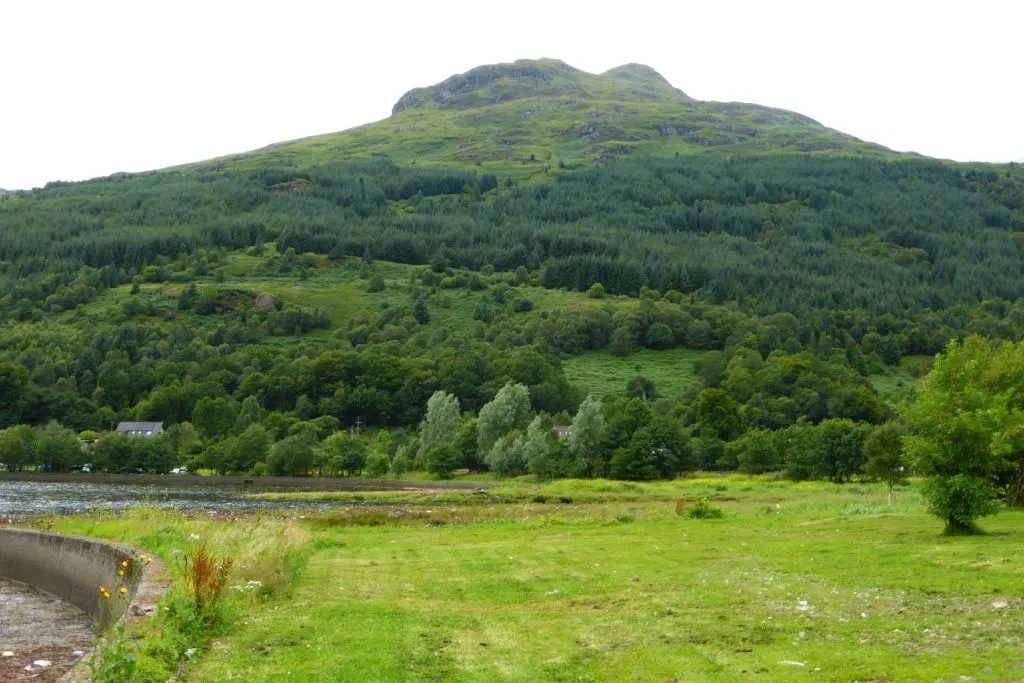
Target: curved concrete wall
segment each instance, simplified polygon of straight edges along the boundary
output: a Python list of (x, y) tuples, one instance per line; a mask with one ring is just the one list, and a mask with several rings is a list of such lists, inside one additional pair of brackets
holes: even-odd
[[(139, 582), (128, 583), (129, 593), (122, 599), (118, 594), (117, 571), (123, 561), (131, 561), (131, 549), (125, 546), (83, 538), (19, 529), (0, 529), (0, 576), (35, 586), (74, 605), (101, 622), (120, 617), (131, 603)], [(109, 600), (102, 598), (98, 592), (102, 585), (112, 594)]]

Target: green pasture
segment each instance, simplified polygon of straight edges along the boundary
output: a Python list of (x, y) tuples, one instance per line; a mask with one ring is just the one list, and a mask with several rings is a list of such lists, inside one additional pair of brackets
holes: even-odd
[(698, 383), (695, 365), (705, 352), (680, 348), (661, 351), (646, 349), (637, 351), (626, 357), (614, 356), (607, 350), (590, 352), (569, 358), (563, 362), (564, 373), (571, 382), (585, 386), (592, 392), (606, 398), (614, 398), (625, 394), (626, 382), (640, 376), (654, 382), (658, 395), (674, 401), (681, 401), (686, 389)]
[[(894, 507), (886, 506), (884, 487), (873, 484), (786, 483), (769, 478), (732, 475), (647, 484), (595, 481), (540, 484), (517, 480), (483, 493), (386, 492), (328, 512), (280, 513), (302, 529), (304, 563), (290, 587), (261, 601), (237, 601), (233, 626), (188, 667), (188, 680), (303, 681), (716, 681), (1019, 680), (1024, 672), (1024, 511), (1007, 511), (983, 521), (986, 536), (942, 537), (940, 522), (927, 514), (914, 487), (899, 490)], [(184, 534), (193, 523), (214, 539), (213, 522), (130, 516), (119, 521), (57, 520), (57, 528), (133, 540), (170, 547), (161, 534)], [(685, 512), (702, 497), (725, 512), (720, 520), (689, 519)], [(257, 535), (274, 530), (263, 517), (232, 520), (236, 540), (249, 525)]]

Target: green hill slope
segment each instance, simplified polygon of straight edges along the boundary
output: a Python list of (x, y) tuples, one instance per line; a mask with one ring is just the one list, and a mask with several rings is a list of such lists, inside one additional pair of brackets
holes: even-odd
[(292, 162), (301, 164), (384, 153), (398, 163), (461, 165), (480, 165), (490, 171), (525, 173), (538, 167), (556, 165), (575, 167), (629, 156), (707, 153), (824, 152), (890, 157), (894, 152), (828, 128), (798, 113), (749, 104), (696, 101), (671, 85), (651, 67), (637, 64), (624, 65), (599, 75), (589, 74), (557, 60), (545, 59), (477, 67), (430, 87), (414, 89), (398, 100), (389, 119), (346, 131), (278, 144), (253, 152), (216, 161), (228, 168), (248, 168)]
[[(0, 203), (0, 430), (17, 423), (104, 430), (121, 418), (194, 423), (155, 453), (111, 452), (90, 462), (112, 470), (169, 469), (173, 459), (225, 471), (295, 473), (338, 470), (316, 445), (346, 424), (408, 429), (395, 435), (409, 455), (421, 452), (409, 440), (435, 390), (456, 395), (462, 411), (475, 414), (510, 380), (526, 385), (533, 409), (564, 425), (589, 390), (611, 401), (639, 385), (641, 399), (605, 409), (616, 438), (603, 440), (595, 475), (638, 433), (673, 441), (681, 467), (735, 468), (741, 451), (723, 446), (750, 430), (775, 430), (837, 418), (877, 424), (892, 415), (880, 395), (902, 398), (913, 385), (895, 369), (908, 355), (932, 356), (952, 338), (974, 333), (1005, 340), (1024, 337), (1024, 180), (1017, 165), (954, 164), (896, 154), (831, 130), (797, 114), (750, 105), (696, 102), (643, 65), (627, 65), (596, 76), (544, 59), (476, 69), (402, 96), (391, 119), (355, 129), (174, 169), (67, 183), (6, 195)], [(22, 428), (0, 438), (3, 461), (29, 466), (40, 453)], [(461, 430), (462, 465), (481, 468), (479, 443)], [(75, 442), (61, 453), (83, 458), (77, 439), (51, 426), (36, 436)], [(654, 452), (638, 440), (632, 453)]]

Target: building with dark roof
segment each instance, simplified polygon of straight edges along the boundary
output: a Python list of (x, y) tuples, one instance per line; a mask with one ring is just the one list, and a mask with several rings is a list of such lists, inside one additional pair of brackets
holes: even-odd
[(115, 431), (132, 436), (155, 437), (160, 435), (163, 431), (163, 422), (120, 422)]

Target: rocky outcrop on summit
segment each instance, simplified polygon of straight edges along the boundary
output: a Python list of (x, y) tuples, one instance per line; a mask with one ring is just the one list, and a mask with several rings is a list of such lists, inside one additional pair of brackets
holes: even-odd
[(582, 72), (556, 60), (519, 60), (511, 64), (483, 65), (462, 74), (457, 74), (434, 86), (413, 89), (404, 95), (393, 107), (392, 114), (397, 114), (408, 109), (433, 103), (440, 106), (461, 109), (526, 97), (563, 94), (567, 89), (572, 90), (574, 77)]
[(416, 107), (433, 107), (463, 109), (534, 97), (577, 97), (584, 100), (604, 96), (625, 101), (668, 98), (692, 101), (683, 92), (675, 88), (653, 68), (639, 64), (627, 64), (596, 75), (575, 68), (559, 60), (543, 59), (539, 60), (519, 60), (513, 63), (479, 66), (465, 73), (452, 76), (436, 85), (412, 90), (402, 96), (393, 108), (392, 113), (397, 114)]

